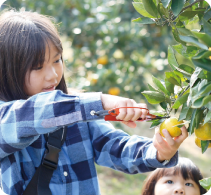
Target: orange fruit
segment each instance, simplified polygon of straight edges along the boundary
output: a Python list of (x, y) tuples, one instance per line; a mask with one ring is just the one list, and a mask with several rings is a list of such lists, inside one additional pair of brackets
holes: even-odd
[(211, 140), (211, 123), (208, 122), (203, 125), (201, 123), (198, 128), (199, 129), (196, 129), (194, 130), (195, 134), (196, 137), (201, 140)]
[(98, 79), (96, 78), (92, 78), (91, 81), (92, 84), (96, 84), (98, 81)]
[(108, 57), (106, 56), (101, 56), (103, 57), (99, 57), (97, 60), (98, 65), (99, 64), (106, 65), (108, 62)]
[(111, 95), (119, 95), (120, 93), (120, 89), (117, 87), (113, 87), (109, 89), (108, 93)]
[(182, 134), (180, 133), (182, 133), (180, 128), (175, 125), (179, 125), (180, 124), (184, 122), (182, 121), (178, 121), (178, 119), (174, 117), (172, 117), (165, 120), (165, 121), (161, 123), (160, 128), (160, 134), (164, 137), (165, 137), (162, 132), (163, 129), (167, 129), (169, 133), (171, 136), (172, 137), (176, 137), (180, 135)]
[[(196, 137), (195, 138), (195, 143), (200, 149), (201, 147), (201, 140)], [(211, 143), (209, 143), (208, 148), (211, 148)]]

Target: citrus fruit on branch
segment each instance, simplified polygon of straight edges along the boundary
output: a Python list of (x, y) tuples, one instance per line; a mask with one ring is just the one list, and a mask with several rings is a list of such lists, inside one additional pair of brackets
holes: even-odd
[(183, 121), (178, 121), (178, 119), (174, 117), (172, 117), (165, 120), (165, 121), (161, 123), (160, 128), (160, 134), (164, 137), (165, 137), (162, 132), (163, 129), (167, 129), (167, 130), (171, 136), (172, 137), (176, 137), (180, 135), (182, 134), (180, 133), (182, 133), (180, 128), (175, 125), (178, 125), (183, 123)]
[(113, 95), (119, 95), (120, 93), (120, 89), (117, 87), (111, 87), (108, 92), (108, 94)]
[[(200, 149), (201, 147), (201, 140), (196, 137), (195, 138), (195, 143)], [(211, 141), (208, 146), (208, 148), (211, 148)]]
[(205, 123), (204, 125), (200, 124), (198, 128), (199, 129), (195, 129), (195, 135), (198, 139), (203, 140), (211, 140), (211, 123), (207, 122), (209, 123)]
[(97, 61), (98, 64), (106, 65), (108, 62), (108, 57), (106, 56), (102, 56), (98, 58)]

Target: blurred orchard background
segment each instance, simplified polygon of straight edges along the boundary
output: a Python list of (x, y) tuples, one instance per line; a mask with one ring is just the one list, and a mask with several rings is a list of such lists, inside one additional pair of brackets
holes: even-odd
[[(63, 56), (66, 68), (65, 75), (68, 87), (88, 91), (100, 91), (114, 95), (118, 95), (134, 99), (138, 102), (147, 102), (141, 92), (148, 89), (148, 84), (152, 83), (152, 75), (156, 75), (156, 78), (162, 77), (165, 71), (169, 70), (167, 55), (168, 45), (172, 45), (176, 43), (172, 37), (171, 32), (168, 26), (144, 25), (139, 25), (131, 22), (131, 20), (140, 17), (132, 4), (132, 0), (38, 0), (34, 1), (30, 0), (7, 0), (0, 10), (7, 8), (24, 9), (38, 12), (53, 17), (55, 22), (58, 26), (63, 44), (64, 52)], [(117, 172), (107, 168), (97, 166), (98, 173), (101, 189), (103, 195), (136, 195), (140, 194), (143, 181), (148, 174), (128, 175)], [(193, 145), (194, 142), (190, 136), (183, 144), (180, 150), (180, 156), (190, 157), (201, 169), (204, 176), (210, 176), (210, 171), (206, 170), (209, 164), (208, 159), (211, 153), (209, 148), (202, 156), (200, 149)], [(154, 130), (149, 129), (150, 124), (142, 122), (133, 130), (124, 127), (119, 123), (113, 123), (117, 127), (121, 127), (130, 134), (137, 134), (143, 136), (153, 137)], [(181, 56), (180, 60), (185, 60)]]

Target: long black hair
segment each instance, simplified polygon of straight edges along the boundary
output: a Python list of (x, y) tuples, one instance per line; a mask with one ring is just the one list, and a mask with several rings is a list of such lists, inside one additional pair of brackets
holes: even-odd
[[(10, 10), (4, 12), (0, 17), (0, 100), (7, 101), (15, 100), (20, 99), (26, 99), (28, 95), (24, 92), (25, 84), (25, 79), (27, 71), (30, 71), (34, 68), (40, 65), (43, 65), (45, 58), (45, 51), (47, 42), (50, 41), (54, 44), (58, 51), (62, 54), (63, 49), (57, 28), (53, 22), (52, 18), (36, 13), (37, 12), (23, 11)], [(65, 93), (67, 93), (67, 89), (63, 74), (61, 81), (56, 89), (62, 90)]]

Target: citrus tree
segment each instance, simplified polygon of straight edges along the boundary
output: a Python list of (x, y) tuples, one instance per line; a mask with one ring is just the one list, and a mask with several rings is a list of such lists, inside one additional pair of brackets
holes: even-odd
[[(161, 113), (156, 113), (162, 116), (171, 116), (177, 114), (179, 115), (179, 121), (183, 121), (182, 125), (187, 125), (189, 134), (195, 133), (197, 145), (202, 148), (202, 153), (204, 153), (211, 144), (211, 68), (211, 14), (210, 1), (200, 0), (134, 0), (133, 5), (134, 7), (141, 16), (132, 22), (146, 24), (154, 24), (162, 26), (167, 25), (171, 27), (172, 34), (177, 44), (168, 46), (168, 62), (172, 71), (166, 72), (162, 80), (152, 76), (153, 86), (149, 85), (149, 90), (142, 92), (150, 104), (159, 104), (163, 110)], [(208, 178), (201, 181), (201, 185), (207, 189), (210, 189), (211, 185), (211, 178)], [(151, 127), (158, 126), (161, 122), (163, 126), (164, 119), (153, 121)], [(181, 124), (174, 123), (175, 127), (180, 126)], [(180, 59), (187, 59), (186, 63)]]

